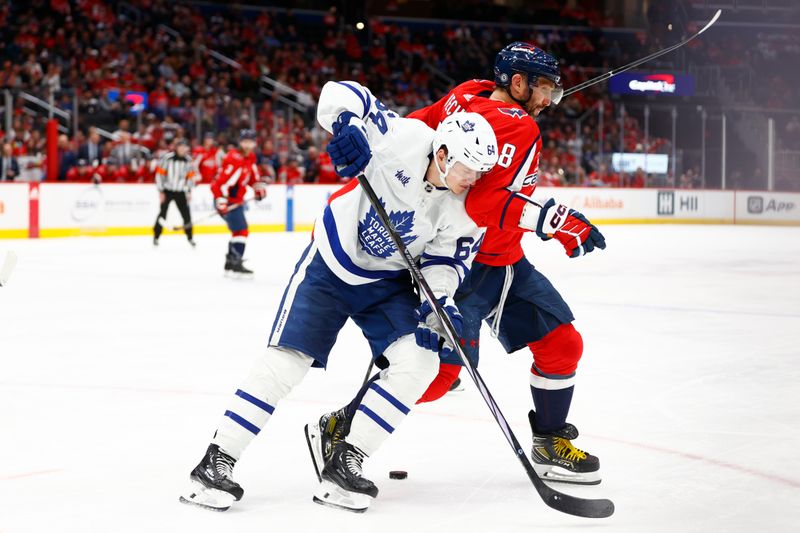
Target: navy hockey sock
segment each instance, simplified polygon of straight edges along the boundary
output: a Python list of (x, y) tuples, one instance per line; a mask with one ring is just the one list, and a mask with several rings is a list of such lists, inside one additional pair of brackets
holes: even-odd
[(548, 390), (531, 387), (532, 396), (535, 407), (535, 416), (537, 431), (542, 434), (548, 434), (563, 428), (566, 423), (574, 389), (574, 385), (567, 388), (556, 390)]
[(229, 252), (234, 255), (241, 258), (244, 254), (245, 248), (245, 242), (229, 242)]

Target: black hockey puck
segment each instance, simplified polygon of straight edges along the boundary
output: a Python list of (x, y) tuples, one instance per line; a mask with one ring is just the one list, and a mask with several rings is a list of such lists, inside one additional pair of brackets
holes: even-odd
[(391, 479), (395, 479), (400, 480), (405, 479), (408, 477), (408, 473), (405, 471), (390, 471), (389, 474), (389, 478)]

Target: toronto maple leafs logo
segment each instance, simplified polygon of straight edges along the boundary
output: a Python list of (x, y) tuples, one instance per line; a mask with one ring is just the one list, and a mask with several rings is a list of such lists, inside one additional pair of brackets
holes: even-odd
[(462, 130), (465, 132), (470, 132), (474, 131), (475, 125), (475, 123), (470, 121), (465, 121), (462, 125)]
[[(375, 257), (386, 258), (392, 255), (396, 250), (389, 233), (380, 220), (374, 207), (370, 207), (363, 221), (358, 222), (358, 236), (361, 247), (366, 253)], [(414, 211), (390, 211), (389, 220), (405, 245), (408, 245), (417, 239), (417, 236), (412, 234), (414, 225)], [(381, 204), (385, 206), (385, 202), (381, 199)]]
[(395, 172), (395, 178), (399, 180), (402, 185), (404, 186), (408, 185), (409, 181), (410, 181), (410, 177), (404, 174), (403, 169), (401, 169)]
[(526, 113), (522, 109), (518, 108), (498, 108), (498, 111), (509, 116), (520, 119), (524, 117)]

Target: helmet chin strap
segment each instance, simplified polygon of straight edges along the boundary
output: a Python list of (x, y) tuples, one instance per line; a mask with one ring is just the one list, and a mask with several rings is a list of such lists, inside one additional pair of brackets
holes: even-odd
[(452, 189), (448, 183), (446, 178), (452, 166), (445, 163), (445, 167), (444, 171), (440, 168), (439, 161), (438, 157), (435, 157), (435, 162), (436, 168), (439, 174), (439, 178), (442, 184), (446, 187), (452, 192)]
[(523, 100), (515, 98), (512, 93), (510, 84), (506, 89), (507, 94), (510, 98), (527, 112), (529, 111), (527, 106), (532, 96), (533, 92), (529, 85), (525, 84), (528, 89), (528, 93), (527, 98)]

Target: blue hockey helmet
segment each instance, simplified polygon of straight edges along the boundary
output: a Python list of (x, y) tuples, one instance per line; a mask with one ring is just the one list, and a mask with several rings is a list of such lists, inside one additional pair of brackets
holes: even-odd
[(251, 129), (242, 129), (241, 131), (240, 129), (239, 137), (240, 141), (243, 140), (256, 140), (257, 138), (255, 131)]
[(535, 86), (538, 78), (543, 77), (551, 81), (555, 86), (551, 98), (552, 104), (558, 104), (563, 94), (559, 64), (557, 59), (539, 48), (524, 42), (513, 42), (501, 50), (496, 56), (494, 70), (496, 86), (508, 87), (512, 77), (515, 73), (525, 74), (528, 79), (528, 83)]

